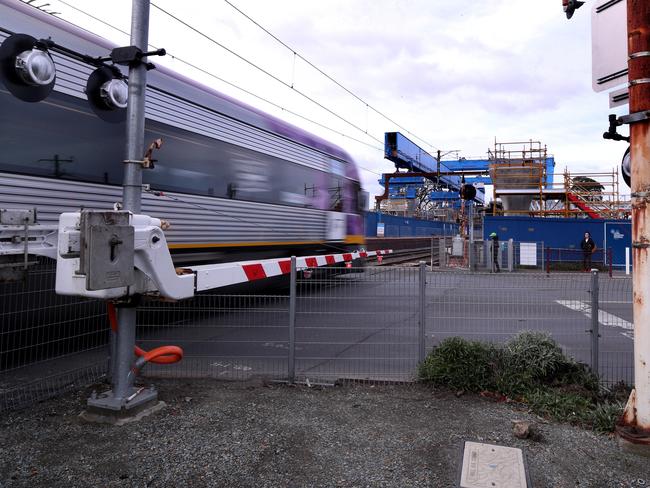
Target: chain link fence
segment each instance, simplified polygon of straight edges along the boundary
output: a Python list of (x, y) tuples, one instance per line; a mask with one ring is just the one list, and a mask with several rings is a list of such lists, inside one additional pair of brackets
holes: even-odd
[[(425, 354), (447, 337), (458, 336), (468, 339), (501, 343), (523, 330), (548, 332), (570, 356), (597, 368), (604, 383), (633, 382), (632, 286), (630, 277), (609, 277), (604, 273), (494, 273), (431, 269), (424, 266), (370, 266), (363, 268), (324, 268), (297, 270), (292, 281), (278, 282), (269, 293), (203, 294), (189, 300), (173, 303), (145, 299), (138, 308), (137, 344), (146, 351), (162, 345), (178, 345), (184, 349), (183, 361), (170, 365), (147, 364), (142, 373), (147, 377), (206, 378), (230, 380), (260, 379), (330, 384), (338, 380), (411, 381), (417, 377), (417, 366)], [(109, 329), (104, 302), (54, 295), (54, 265), (43, 262), (29, 271), (26, 281), (0, 284), (2, 295), (0, 358), (0, 410), (20, 407), (64, 391), (98, 381), (107, 375), (109, 362)]]

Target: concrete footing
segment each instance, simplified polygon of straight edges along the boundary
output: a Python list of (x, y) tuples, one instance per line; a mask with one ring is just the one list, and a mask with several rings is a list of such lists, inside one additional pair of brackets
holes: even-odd
[(99, 394), (93, 392), (87, 403), (87, 409), (79, 415), (81, 418), (89, 422), (104, 423), (115, 425), (123, 425), (128, 423), (137, 421), (161, 409), (165, 406), (165, 402), (159, 402), (157, 392), (154, 387), (132, 387), (128, 391), (129, 395), (125, 397), (115, 397), (112, 390)]
[(79, 417), (87, 422), (96, 423), (102, 423), (119, 426), (138, 421), (162, 409), (167, 405), (162, 401), (158, 401), (153, 404), (145, 406), (134, 411), (126, 410), (117, 411), (93, 409), (86, 410), (80, 413)]

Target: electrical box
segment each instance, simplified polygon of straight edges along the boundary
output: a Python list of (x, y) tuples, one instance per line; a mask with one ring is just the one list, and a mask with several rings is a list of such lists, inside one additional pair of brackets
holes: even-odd
[(457, 257), (462, 257), (464, 254), (464, 242), (463, 238), (459, 235), (456, 235), (452, 240), (452, 256)]
[(86, 277), (86, 290), (104, 290), (129, 286), (134, 284), (135, 280), (134, 267), (134, 229), (130, 224), (130, 214), (126, 212), (96, 211), (82, 211), (80, 222), (80, 233), (81, 237), (79, 269), (77, 273)]

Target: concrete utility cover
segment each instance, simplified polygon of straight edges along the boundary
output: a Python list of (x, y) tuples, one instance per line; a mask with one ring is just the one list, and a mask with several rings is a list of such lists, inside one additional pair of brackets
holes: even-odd
[(523, 455), (521, 449), (474, 442), (465, 442), (460, 483), (460, 488), (528, 488), (526, 472)]

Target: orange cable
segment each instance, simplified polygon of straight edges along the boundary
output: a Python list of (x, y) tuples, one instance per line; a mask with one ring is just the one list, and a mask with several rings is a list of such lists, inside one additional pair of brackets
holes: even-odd
[[(140, 348), (136, 345), (134, 348), (134, 353), (139, 357), (143, 357), (146, 362), (151, 362), (157, 364), (170, 364), (178, 362), (183, 358), (184, 352), (179, 346), (163, 346), (147, 351)], [(107, 302), (107, 310), (110, 326), (113, 331), (117, 332), (118, 327), (116, 309), (114, 303), (110, 302)]]

